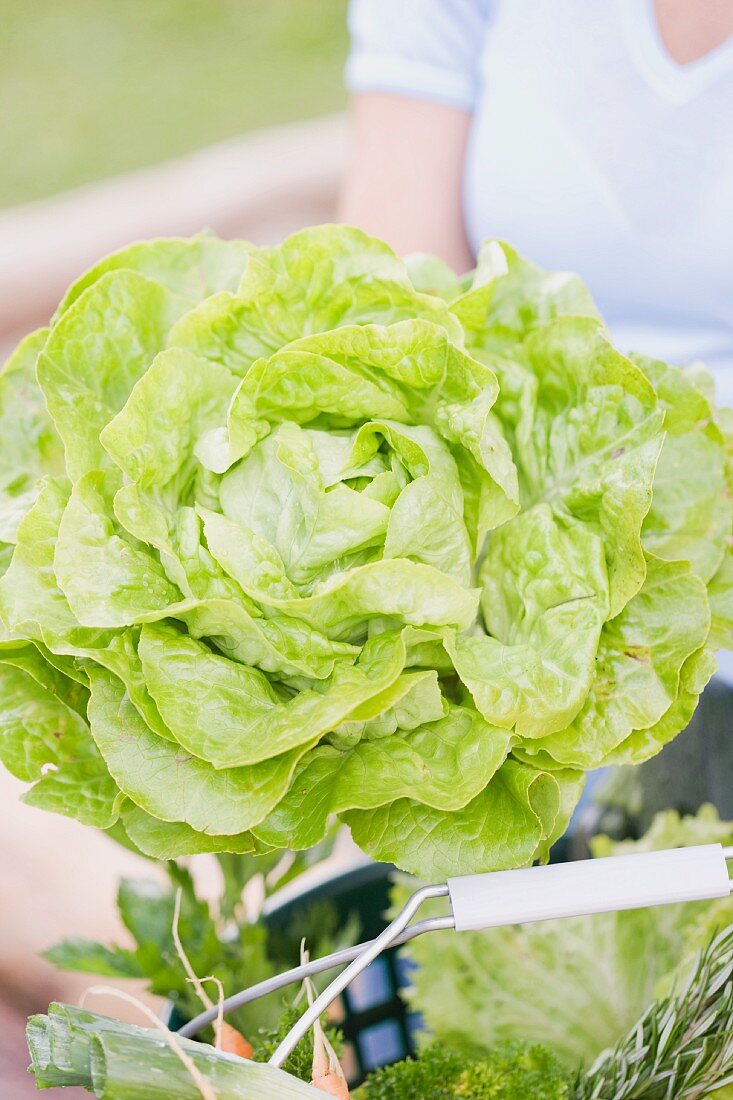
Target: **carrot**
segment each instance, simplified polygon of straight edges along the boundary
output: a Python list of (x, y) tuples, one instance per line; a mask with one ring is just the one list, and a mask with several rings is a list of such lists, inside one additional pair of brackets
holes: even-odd
[[(313, 1024), (314, 1047), (312, 1069), (312, 1083), (315, 1088), (340, 1100), (350, 1100), (350, 1093), (343, 1070), (330, 1042), (324, 1031), (319, 1018)], [(312, 1005), (314, 998), (314, 989), (310, 978), (305, 978), (304, 985), (309, 1005)], [(301, 961), (304, 965), (310, 959), (303, 942), (301, 946)]]
[(251, 1059), (253, 1054), (253, 1047), (241, 1032), (231, 1025), (223, 1021), (217, 1031), (217, 1047), (223, 1051), (234, 1054), (244, 1059)]

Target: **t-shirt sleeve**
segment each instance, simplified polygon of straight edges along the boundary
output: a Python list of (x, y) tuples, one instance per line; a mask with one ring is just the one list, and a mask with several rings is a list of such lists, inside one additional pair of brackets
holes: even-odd
[(491, 0), (350, 0), (349, 19), (351, 50), (347, 63), (345, 77), (348, 90), (355, 93), (373, 91), (398, 93), (431, 100), (469, 111), (473, 108), (477, 93), (479, 60), (488, 21)]

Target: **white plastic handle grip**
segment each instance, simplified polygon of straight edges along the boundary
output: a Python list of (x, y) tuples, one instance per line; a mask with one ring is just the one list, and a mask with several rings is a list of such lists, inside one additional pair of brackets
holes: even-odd
[(457, 931), (469, 930), (570, 916), (637, 908), (729, 896), (731, 888), (725, 857), (720, 843), (702, 846), (585, 860), (523, 869), (449, 878), (448, 885)]

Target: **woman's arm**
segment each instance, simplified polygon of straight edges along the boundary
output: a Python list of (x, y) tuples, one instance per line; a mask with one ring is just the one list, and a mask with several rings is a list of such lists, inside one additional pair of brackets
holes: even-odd
[(464, 159), (470, 120), (469, 112), (432, 102), (400, 95), (369, 92), (357, 95), (352, 104), (352, 148), (339, 210), (340, 219), (384, 239), (401, 255), (421, 251), (436, 254), (460, 273), (474, 265), (466, 236), (463, 219), (462, 186)]

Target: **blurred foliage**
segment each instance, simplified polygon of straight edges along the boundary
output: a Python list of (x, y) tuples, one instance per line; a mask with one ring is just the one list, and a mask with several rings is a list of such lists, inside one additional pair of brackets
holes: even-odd
[[(116, 901), (121, 921), (129, 934), (131, 946), (108, 945), (77, 937), (64, 940), (42, 954), (58, 968), (117, 979), (134, 978), (144, 980), (148, 991), (172, 1002), (181, 1020), (189, 1020), (203, 1008), (178, 953), (173, 934), (176, 893), (180, 889), (181, 899), (178, 929), (181, 943), (197, 977), (218, 979), (225, 997), (299, 964), (303, 939), (315, 958), (359, 941), (360, 921), (355, 915), (341, 921), (332, 901), (304, 899), (289, 926), (279, 927), (275, 922), (248, 918), (242, 900), (244, 887), (255, 878), (264, 898), (308, 869), (311, 853), (299, 853), (292, 857), (289, 871), (270, 886), (269, 877), (273, 869), (273, 857), (225, 856), (221, 858), (222, 888), (219, 897), (211, 903), (198, 896), (189, 869), (174, 861), (164, 864), (170, 882), (164, 886), (150, 879), (121, 879)], [(284, 1009), (291, 1005), (294, 993), (286, 988), (244, 1006), (230, 1015), (230, 1022), (250, 1039), (258, 1028), (278, 1028)], [(258, 1033), (260, 1044), (274, 1041), (272, 1033), (265, 1031)], [(206, 992), (214, 1002), (218, 998), (215, 986), (207, 985)]]
[(343, 106), (342, 69), (346, 51), (346, 0), (153, 0), (58, 0), (0, 0), (0, 164), (0, 206), (29, 201), (91, 180), (154, 163), (261, 126), (311, 117)]

